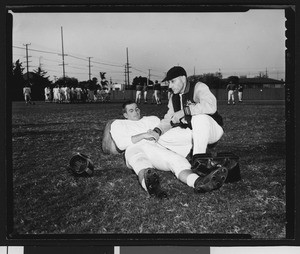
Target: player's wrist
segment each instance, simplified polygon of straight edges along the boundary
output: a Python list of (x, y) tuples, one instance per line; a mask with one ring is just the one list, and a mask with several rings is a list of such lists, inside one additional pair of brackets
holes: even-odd
[(159, 136), (161, 136), (162, 132), (158, 127), (156, 127), (152, 130), (157, 133), (158, 133)]

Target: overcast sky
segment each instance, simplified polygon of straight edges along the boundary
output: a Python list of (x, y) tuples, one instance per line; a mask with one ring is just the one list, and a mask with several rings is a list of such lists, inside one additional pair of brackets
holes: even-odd
[(29, 71), (36, 70), (39, 65), (46, 71), (52, 81), (55, 77), (62, 77), (62, 43), (61, 28), (63, 28), (63, 41), (65, 57), (65, 66), (66, 76), (75, 77), (80, 81), (89, 80), (89, 56), (91, 67), (91, 76), (100, 79), (99, 72), (106, 72), (106, 78), (118, 83), (124, 83), (124, 72), (127, 59), (126, 54), (127, 47), (130, 67), (130, 82), (136, 76), (148, 76), (149, 72), (151, 80), (162, 80), (168, 69), (175, 65), (180, 65), (184, 67), (189, 75), (195, 74), (212, 73), (221, 71), (224, 78), (233, 75), (245, 75), (252, 77), (267, 71), (270, 78), (284, 79), (285, 69), (285, 21), (284, 10), (270, 10), (253, 10), (241, 13), (81, 13), (13, 13), (13, 61), (20, 59), (26, 69), (26, 53), (24, 44), (28, 44), (29, 66)]

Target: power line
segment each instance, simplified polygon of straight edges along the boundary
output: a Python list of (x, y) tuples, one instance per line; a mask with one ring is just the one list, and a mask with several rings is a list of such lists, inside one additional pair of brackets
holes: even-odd
[(46, 70), (48, 71), (52, 71), (53, 72), (60, 73), (60, 71), (49, 69)]
[[(107, 63), (96, 61), (90, 61), (93, 63), (104, 65), (115, 67), (123, 67), (123, 65), (113, 64)], [(36, 52), (52, 54), (57, 55), (61, 55), (61, 54), (57, 52), (43, 51), (45, 50), (32, 49), (31, 47), (30, 51), (32, 51)], [(65, 54), (65, 56), (66, 56), (80, 60), (87, 61), (89, 60), (79, 57), (69, 54)], [(24, 49), (22, 50), (26, 49), (24, 47), (14, 46), (13, 47), (13, 48)]]
[(145, 71), (140, 70), (133, 67), (130, 67), (133, 69), (137, 71), (142, 73), (147, 74), (147, 72)]
[(73, 58), (85, 61), (87, 61), (87, 59), (85, 59), (78, 57), (68, 54), (68, 56)]
[[(60, 63), (60, 61), (58, 61), (50, 59), (44, 58), (45, 61), (55, 62), (56, 63)], [(73, 62), (73, 64), (74, 64), (74, 63)]]
[(162, 78), (162, 75), (159, 75), (151, 74), (152, 76)]
[[(27, 47), (32, 44), (23, 44), (25, 47), (15, 46), (12, 47), (16, 49), (26, 50), (26, 61), (27, 73), (29, 73), (29, 68), (38, 66), (38, 64), (30, 64), (29, 58), (33, 57), (35, 62), (38, 56), (33, 55), (28, 55), (33, 52), (38, 52), (42, 54), (62, 55), (63, 59), (63, 64), (58, 65), (63, 65), (63, 69), (67, 65), (75, 69), (82, 70), (86, 70), (84, 63), (81, 65), (78, 63), (66, 64), (64, 56), (84, 61), (89, 61), (89, 64), (93, 63), (95, 67), (101, 68), (101, 71), (105, 71), (108, 73), (112, 73), (119, 74), (124, 73), (124, 70), (117, 71), (112, 67), (124, 68), (124, 64), (122, 65), (102, 62), (89, 59), (85, 59), (72, 54), (65, 54), (63, 47), (63, 36), (62, 39), (62, 54), (57, 52), (37, 49)], [(257, 75), (266, 68), (252, 67), (222, 68), (222, 75), (226, 76), (229, 75)], [(148, 76), (147, 70), (144, 70), (130, 66), (128, 58), (128, 48), (126, 48), (127, 56), (127, 61), (125, 65), (125, 74), (126, 76), (125, 83), (129, 84), (129, 73), (131, 73), (130, 69), (134, 70)], [(267, 74), (276, 78), (277, 76), (277, 79), (285, 73), (284, 67), (267, 67)], [(217, 72), (219, 68), (201, 68), (197, 67), (197, 72), (203, 73), (208, 71), (211, 72)], [(164, 73), (160, 71), (155, 69), (151, 69), (151, 76), (160, 78), (164, 75), (158, 75), (152, 73), (155, 72)], [(43, 58), (43, 60), (58, 63), (62, 62), (52, 59)], [(43, 63), (43, 69), (46, 66), (54, 66)], [(47, 69), (49, 71), (58, 72), (50, 69)], [(91, 75), (91, 71), (89, 71), (89, 75)], [(12, 54), (15, 56), (19, 54), (17, 54)], [(77, 74), (83, 74), (81, 73), (74, 73)], [(196, 74), (194, 68), (194, 74)], [(20, 56), (25, 56), (23, 55), (19, 55)], [(74, 67), (77, 65), (78, 67)]]
[(117, 65), (104, 63), (102, 62), (92, 61), (92, 63), (97, 63), (98, 64), (110, 66), (115, 67), (122, 67), (123, 69), (123, 65)]
[[(86, 73), (72, 72), (69, 71), (66, 73), (71, 74), (75, 74), (86, 75)], [(66, 74), (66, 76), (67, 76), (67, 75)]]
[(82, 70), (86, 70), (85, 69), (78, 67), (70, 65), (67, 65), (71, 68)]
[[(41, 53), (45, 53), (59, 55), (59, 53), (55, 52), (46, 51), (33, 49), (30, 49), (30, 51), (40, 52)], [(26, 48), (15, 46), (13, 46), (13, 48), (24, 49)]]

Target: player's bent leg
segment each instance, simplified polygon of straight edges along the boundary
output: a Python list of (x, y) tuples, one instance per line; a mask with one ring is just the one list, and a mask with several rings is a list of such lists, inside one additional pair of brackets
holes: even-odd
[(193, 154), (206, 153), (207, 146), (209, 141), (211, 125), (211, 117), (205, 114), (200, 114), (192, 117), (191, 122), (192, 128), (193, 148)]
[(193, 172), (198, 174), (201, 176), (205, 176), (211, 173), (213, 169), (208, 162), (207, 155), (206, 153), (208, 144), (213, 144), (219, 141), (223, 135), (224, 132), (222, 127), (211, 117), (207, 115), (199, 115), (192, 118), (193, 134), (193, 138), (194, 144), (193, 148), (192, 169)]
[(144, 142), (148, 144), (143, 145), (143, 150), (145, 154), (146, 155), (153, 166), (155, 168), (159, 170), (166, 171), (170, 171), (176, 175), (177, 179), (179, 174), (183, 169), (190, 169), (191, 165), (186, 158), (156, 143), (148, 142)]
[(193, 130), (192, 129), (193, 141), (194, 145), (193, 146), (193, 154), (197, 154), (206, 153), (207, 145), (209, 144), (213, 144), (219, 141), (223, 135), (224, 133), (223, 129), (211, 116), (203, 114), (198, 114), (200, 115), (193, 116), (191, 121)]
[[(154, 142), (151, 142), (145, 141), (143, 145), (141, 146), (142, 150), (148, 158), (153, 167), (159, 170), (166, 171), (171, 171), (178, 179), (187, 184), (187, 175), (191, 173), (192, 173), (190, 169), (192, 165), (188, 162), (186, 158)], [(183, 169), (187, 169), (187, 174), (186, 176), (183, 172), (179, 178), (179, 176)]]
[(135, 144), (126, 149), (125, 154), (125, 158), (127, 167), (133, 169), (138, 176), (139, 183), (140, 183), (144, 190), (148, 192), (150, 196), (154, 196), (160, 198), (166, 198), (168, 194), (161, 189), (160, 184), (159, 176), (153, 166), (151, 162), (145, 154), (142, 149), (143, 145), (140, 143)]
[(127, 148), (125, 152), (125, 159), (127, 167), (131, 169), (138, 175), (140, 171), (146, 168), (153, 168), (153, 166), (146, 155), (136, 147), (134, 145), (132, 148), (132, 146), (128, 148)]
[[(192, 133), (191, 129), (187, 128), (184, 128), (176, 127), (171, 129), (165, 133), (159, 138), (158, 143), (172, 151), (184, 157), (186, 157), (190, 152), (192, 148), (193, 141), (192, 140)], [(173, 138), (176, 137), (176, 139)]]
[(208, 144), (214, 144), (218, 142), (222, 137), (224, 133), (224, 131), (222, 127), (212, 118), (210, 116), (209, 122), (210, 120), (210, 131), (209, 135)]
[(158, 154), (154, 163), (153, 161), (153, 165), (162, 170), (166, 171), (170, 171), (182, 182), (193, 188), (194, 188), (194, 184), (195, 182), (199, 177), (200, 176), (194, 173), (193, 173), (191, 169), (191, 165), (186, 158), (176, 153), (166, 149), (158, 149), (159, 153), (164, 155), (160, 158)]

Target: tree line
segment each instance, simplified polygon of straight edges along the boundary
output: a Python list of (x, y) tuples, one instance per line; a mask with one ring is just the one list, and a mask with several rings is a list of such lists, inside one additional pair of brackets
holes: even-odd
[(65, 76), (59, 78), (53, 82), (49, 79), (51, 76), (47, 76), (47, 72), (40, 67), (32, 72), (24, 74), (24, 68), (19, 60), (12, 64), (11, 72), (8, 76), (9, 79), (7, 83), (8, 94), (10, 95), (11, 100), (23, 100), (23, 87), (28, 84), (31, 88), (32, 93), (31, 94), (33, 100), (44, 100), (44, 91), (45, 87), (49, 87), (52, 89), (56, 86), (63, 86), (74, 87), (79, 87), (83, 89), (89, 89), (93, 90), (102, 89), (107, 82), (104, 82), (105, 84), (98, 83), (98, 79), (94, 76), (91, 80), (83, 81), (79, 82), (77, 78)]
[[(12, 64), (11, 73), (9, 73), (7, 85), (8, 93), (12, 101), (19, 100), (23, 100), (23, 87), (26, 85), (30, 85), (32, 89), (32, 98), (35, 100), (44, 100), (44, 91), (45, 87), (49, 87), (52, 89), (56, 86), (80, 87), (83, 89), (88, 89), (93, 90), (102, 89), (109, 83), (102, 79), (99, 84), (97, 77), (93, 77), (91, 80), (83, 81), (79, 82), (77, 78), (71, 77), (61, 77), (53, 82), (48, 78), (51, 76), (47, 76), (47, 72), (40, 67), (32, 72), (24, 74), (24, 68), (18, 59), (16, 62)], [(215, 73), (208, 73), (200, 75), (193, 75), (188, 77), (188, 80), (192, 83), (200, 81), (206, 83), (209, 87), (214, 89), (219, 88), (226, 88), (229, 81), (231, 81), (237, 84), (239, 82), (239, 78), (236, 76), (231, 76), (225, 79), (223, 79), (222, 75), (219, 71)], [(136, 89), (136, 85), (139, 83), (145, 83), (151, 86), (155, 83), (146, 77), (140, 77), (142, 76), (133, 78), (132, 85), (125, 87), (131, 90)]]

